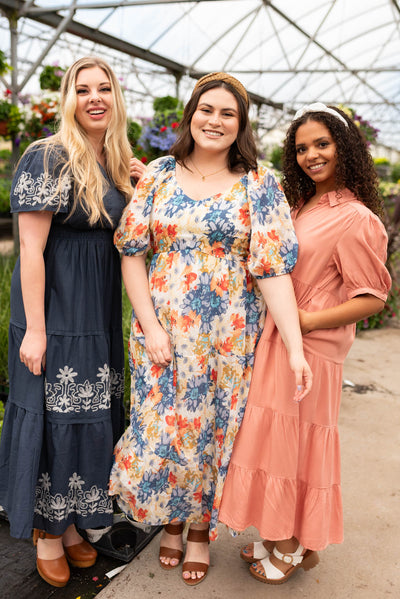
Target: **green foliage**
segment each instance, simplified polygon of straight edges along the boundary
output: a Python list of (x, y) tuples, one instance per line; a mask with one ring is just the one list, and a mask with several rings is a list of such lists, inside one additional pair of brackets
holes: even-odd
[(384, 181), (380, 181), (379, 188), (384, 201), (384, 223), (388, 236), (387, 259), (386, 265), (391, 275), (393, 282), (391, 290), (384, 308), (380, 313), (373, 315), (366, 319), (357, 323), (357, 330), (380, 328), (388, 324), (391, 318), (399, 317), (400, 313), (400, 288), (396, 280), (396, 274), (398, 271), (400, 263), (400, 185)]
[(66, 70), (58, 65), (45, 65), (43, 69), (39, 76), (39, 80), (40, 86), (42, 90), (47, 90), (58, 91), (60, 88), (62, 78)]
[(137, 144), (142, 132), (142, 127), (138, 122), (131, 119), (128, 119), (127, 124), (127, 133), (129, 142), (132, 147), (135, 147)]
[(400, 181), (400, 163), (395, 163), (392, 167), (391, 174), (390, 172), (390, 177), (391, 181), (395, 183), (399, 183)]
[(10, 207), (10, 199), (11, 179), (7, 178), (0, 178), (0, 214), (9, 213)]
[(0, 121), (5, 121), (7, 124), (7, 135), (5, 135), (5, 138), (10, 138), (11, 135), (15, 135), (19, 130), (20, 126), (23, 121), (23, 114), (17, 105), (12, 104), (10, 99), (11, 98), (7, 97), (0, 101)]
[(12, 68), (6, 60), (4, 52), (1, 49), (0, 52), (0, 76), (5, 74), (7, 72), (12, 70)]
[(153, 102), (153, 109), (155, 113), (164, 113), (172, 111), (176, 111), (182, 108), (182, 102), (178, 98), (174, 97), (168, 95), (163, 97), (155, 98)]
[(385, 166), (389, 166), (390, 165), (390, 161), (385, 157), (377, 157), (373, 159), (375, 165)]
[(395, 284), (393, 284), (391, 291), (390, 291), (385, 305), (382, 311), (373, 315), (368, 318), (358, 322), (356, 326), (357, 331), (368, 329), (372, 329), (381, 328), (388, 325), (392, 318), (399, 318), (400, 314), (400, 287)]
[(283, 148), (283, 147), (279, 145), (275, 145), (271, 150), (269, 159), (275, 169), (282, 170)]
[(0, 287), (0, 385), (6, 385), (8, 380), (8, 330), (10, 314), (10, 296), (11, 278), (16, 258), (13, 256), (6, 256), (0, 255), (0, 276), (2, 283)]

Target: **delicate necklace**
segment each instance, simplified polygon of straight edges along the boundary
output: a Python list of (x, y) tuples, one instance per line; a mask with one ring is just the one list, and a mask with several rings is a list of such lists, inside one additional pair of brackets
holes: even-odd
[(222, 168), (214, 172), (205, 175), (197, 168), (192, 159), (191, 158), (191, 162), (196, 171), (198, 172), (201, 177), (203, 182), (205, 181), (205, 179), (209, 177), (217, 174), (227, 169), (227, 165)]

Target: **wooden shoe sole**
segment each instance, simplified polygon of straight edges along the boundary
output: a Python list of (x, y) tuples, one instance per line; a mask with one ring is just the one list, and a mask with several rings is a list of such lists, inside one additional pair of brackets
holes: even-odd
[(285, 574), (282, 571), (282, 577), (278, 579), (267, 578), (265, 574), (260, 574), (255, 570), (254, 566), (250, 566), (249, 570), (252, 576), (258, 580), (264, 583), (268, 584), (277, 585), (285, 583), (298, 569), (302, 568), (306, 571), (316, 566), (319, 562), (319, 557), (317, 552), (309, 550), (307, 550), (303, 557), (302, 561), (298, 564), (296, 566), (292, 566)]

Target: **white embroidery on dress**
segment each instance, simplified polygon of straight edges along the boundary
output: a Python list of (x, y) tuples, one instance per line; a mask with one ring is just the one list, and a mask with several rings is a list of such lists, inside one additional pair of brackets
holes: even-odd
[(36, 487), (35, 512), (50, 521), (61, 521), (67, 519), (69, 515), (74, 512), (81, 516), (88, 516), (97, 513), (102, 513), (113, 514), (112, 498), (108, 494), (108, 490), (99, 488), (95, 484), (89, 488), (85, 487), (86, 483), (76, 472), (69, 478), (68, 491), (68, 495), (64, 496), (59, 493), (52, 495), (50, 491), (51, 481), (48, 472), (42, 474)]
[(23, 205), (34, 206), (38, 205), (45, 206), (68, 206), (69, 192), (71, 188), (71, 178), (67, 175), (63, 175), (59, 196), (55, 194), (59, 183), (50, 175), (45, 176), (45, 173), (41, 173), (35, 180), (29, 172), (23, 171), (19, 177), (14, 189), (13, 194), (18, 197), (18, 201), (19, 205)]
[(51, 383), (46, 380), (45, 386), (46, 404), (46, 409), (49, 411), (63, 413), (75, 413), (92, 411), (93, 412), (110, 409), (111, 399), (112, 395), (120, 399), (123, 393), (124, 385), (124, 372), (118, 372), (114, 369), (110, 369), (107, 363), (103, 367), (99, 367), (97, 376), (100, 380), (93, 383), (86, 379), (83, 383), (77, 383), (73, 380), (79, 375), (73, 369), (67, 365), (59, 369), (59, 374), (56, 375), (60, 382), (58, 383)]

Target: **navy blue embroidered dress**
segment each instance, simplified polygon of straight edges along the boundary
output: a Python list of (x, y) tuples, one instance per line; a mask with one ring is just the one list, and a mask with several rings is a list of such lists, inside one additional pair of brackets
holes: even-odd
[(82, 529), (112, 525), (112, 501), (108, 494), (108, 481), (112, 458), (113, 446), (124, 429), (123, 399), (124, 361), (121, 316), (121, 280), (119, 255), (113, 244), (113, 230), (118, 222), (125, 204), (125, 199), (103, 172), (108, 185), (103, 201), (113, 223), (91, 227), (83, 210), (77, 210), (68, 218), (73, 203), (73, 182), (67, 174), (64, 178), (60, 199), (48, 203), (56, 184), (60, 167), (53, 168), (54, 159), (50, 155), (48, 179), (44, 180), (44, 150), (30, 150), (22, 159), (14, 178), (11, 193), (11, 212), (22, 212), (46, 209), (54, 212), (45, 252), (45, 312), (47, 339), (46, 368), (44, 375), (34, 377), (19, 359), (19, 350), (25, 331), (26, 323), (21, 291), (19, 258), (14, 271), (11, 288), (11, 315), (9, 333), (9, 369), (10, 391), (6, 407), (0, 450), (0, 503), (8, 513), (11, 536), (22, 538), (30, 537), (32, 527), (43, 529), (52, 534), (62, 534), (72, 522)]

